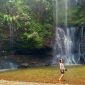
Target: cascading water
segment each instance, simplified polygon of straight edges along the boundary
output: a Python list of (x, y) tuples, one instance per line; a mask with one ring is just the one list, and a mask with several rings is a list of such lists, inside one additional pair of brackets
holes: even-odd
[[(54, 56), (53, 59), (52, 64), (56, 64), (58, 59), (63, 58), (64, 59), (66, 64), (78, 64), (79, 63), (80, 55), (79, 57), (79, 53), (78, 50), (76, 54), (74, 51), (75, 51), (75, 46), (76, 42), (75, 39), (76, 41), (75, 37), (76, 39), (75, 33), (76, 35), (76, 28), (74, 27), (68, 27), (68, 23), (67, 25), (68, 21), (68, 14), (69, 16), (68, 12), (69, 8), (68, 4), (70, 0), (55, 0), (56, 6), (55, 8), (56, 12), (56, 16), (55, 14), (56, 18), (56, 21), (55, 19), (56, 24), (55, 33), (55, 38), (53, 50), (54, 50), (53, 55)], [(79, 49), (78, 46), (77, 48)]]
[(77, 64), (79, 62), (78, 58), (79, 60), (79, 56), (78, 55), (76, 59), (76, 55), (74, 53), (74, 49), (75, 45), (74, 47), (75, 43), (75, 35), (76, 31), (75, 28), (71, 27), (72, 28), (65, 28), (65, 29), (58, 27), (56, 27), (56, 33), (55, 38), (56, 36), (55, 40), (54, 49), (54, 53), (53, 64), (56, 64), (58, 62), (55, 60), (62, 58), (64, 59), (66, 64)]

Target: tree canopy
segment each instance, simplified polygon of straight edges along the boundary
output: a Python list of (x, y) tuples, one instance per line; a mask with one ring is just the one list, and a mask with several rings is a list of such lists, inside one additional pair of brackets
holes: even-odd
[[(53, 22), (53, 16), (52, 11), (53, 7), (52, 4), (52, 0), (0, 0), (0, 36), (2, 40), (5, 39), (5, 42), (8, 42), (12, 44), (13, 44), (14, 48), (30, 48), (43, 47), (43, 42), (48, 38), (52, 38)], [(7, 40), (8, 38), (8, 41)]]
[[(9, 45), (10, 45), (11, 49), (12, 47), (16, 49), (20, 48), (24, 49), (25, 47), (26, 49), (33, 48), (39, 48), (44, 46), (44, 41), (46, 41), (46, 39), (51, 39), (53, 35), (53, 25), (54, 21), (53, 18), (54, 18), (53, 14), (53, 10), (58, 8), (54, 8), (53, 4), (53, 0), (0, 0), (0, 40), (0, 46), (2, 46), (2, 45), (8, 49)], [(69, 14), (70, 13), (67, 17), (68, 17), (68, 25), (75, 26), (80, 26), (85, 25), (85, 1), (84, 0), (78, 1), (77, 5), (76, 5), (68, 10)], [(62, 24), (65, 23), (61, 19), (60, 20), (59, 25), (62, 22)], [(63, 15), (62, 17), (60, 16), (64, 14), (59, 14), (60, 18), (62, 18), (63, 20)], [(60, 13), (62, 13), (61, 11)], [(4, 45), (3, 43), (4, 41)]]
[(83, 0), (79, 0), (81, 1), (78, 1), (76, 5), (74, 6), (76, 7), (72, 7), (69, 11), (70, 11), (70, 17), (68, 21), (68, 22), (70, 25), (79, 26), (85, 26), (85, 1)]

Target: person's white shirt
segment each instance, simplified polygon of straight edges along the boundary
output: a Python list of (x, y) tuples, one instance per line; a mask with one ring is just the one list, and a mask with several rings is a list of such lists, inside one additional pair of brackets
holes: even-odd
[(60, 68), (61, 70), (65, 70), (64, 64), (62, 63), (60, 63)]

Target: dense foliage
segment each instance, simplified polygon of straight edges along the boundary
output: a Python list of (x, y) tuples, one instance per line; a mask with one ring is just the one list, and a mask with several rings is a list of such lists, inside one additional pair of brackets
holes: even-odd
[(68, 22), (70, 25), (81, 26), (85, 26), (85, 0), (78, 0), (78, 1), (74, 7), (71, 7), (70, 11), (69, 9), (70, 13), (70, 17), (68, 21)]
[(0, 38), (3, 43), (3, 40), (6, 46), (3, 46), (7, 48), (8, 48), (10, 44), (11, 49), (12, 47), (17, 48), (30, 48), (43, 47), (43, 42), (48, 38), (52, 38), (53, 21), (53, 15), (52, 11), (53, 7), (52, 4), (52, 0), (0, 0)]
[[(22, 49), (27, 48), (35, 48), (39, 47), (39, 48), (44, 46), (45, 41), (51, 39), (53, 34), (53, 9), (55, 10), (54, 13), (55, 12), (57, 8), (52, 8), (55, 7), (57, 7), (52, 4), (53, 3), (52, 0), (0, 0), (0, 48), (5, 48), (9, 49), (9, 45), (11, 49), (12, 48), (18, 48)], [(71, 7), (70, 8), (68, 11), (68, 24), (72, 26), (73, 25), (80, 26), (85, 25), (85, 1), (83, 0), (79, 1), (78, 2), (75, 6)], [(59, 12), (60, 19), (60, 23), (58, 24), (62, 24), (66, 21), (63, 22), (62, 20), (63, 18), (63, 13), (61, 12)]]

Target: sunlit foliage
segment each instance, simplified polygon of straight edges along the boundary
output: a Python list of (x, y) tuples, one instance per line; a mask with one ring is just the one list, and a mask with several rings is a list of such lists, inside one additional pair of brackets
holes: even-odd
[[(14, 44), (15, 48), (30, 48), (43, 47), (43, 43), (46, 39), (47, 38), (52, 38), (53, 21), (52, 9), (53, 5), (52, 7), (52, 1), (50, 0), (0, 0), (0, 31), (1, 39), (5, 38), (12, 39), (13, 42), (10, 43)], [(11, 36), (9, 32), (13, 32), (11, 34)]]

